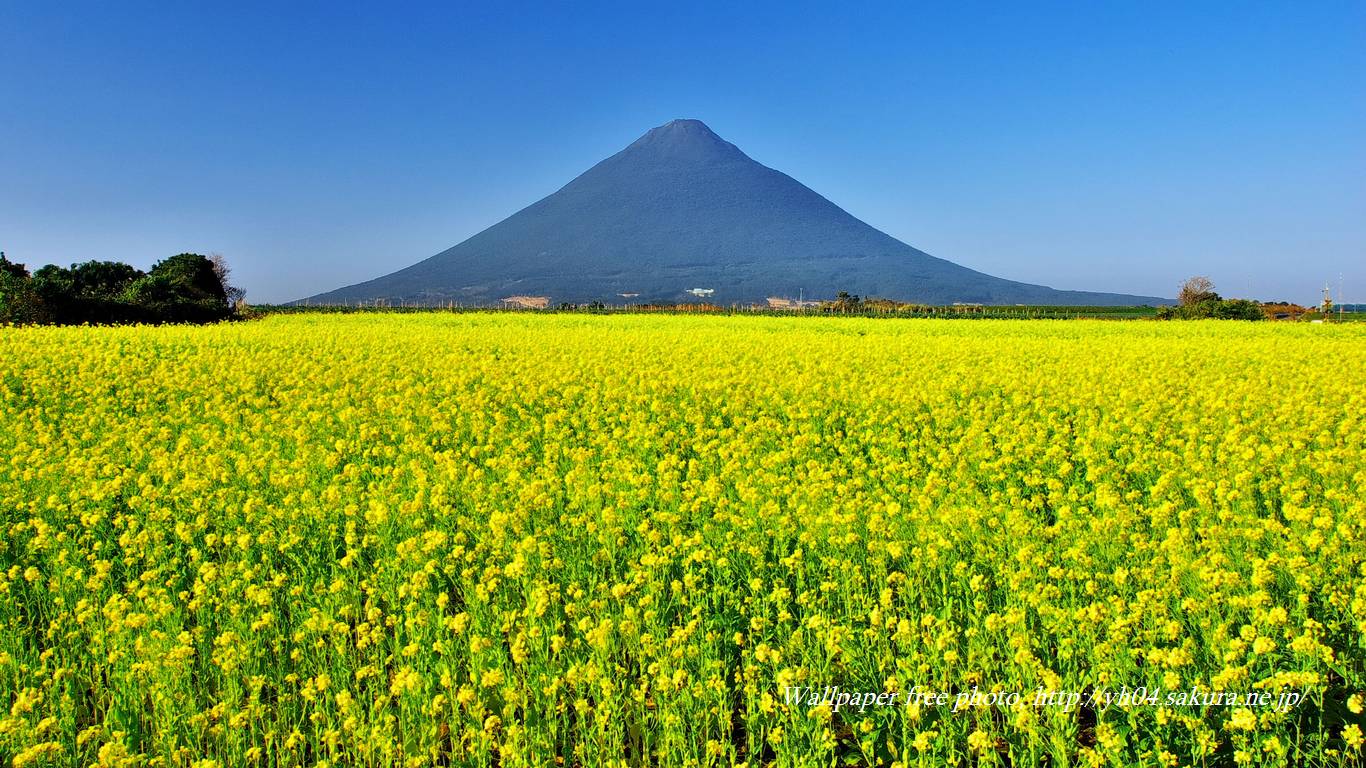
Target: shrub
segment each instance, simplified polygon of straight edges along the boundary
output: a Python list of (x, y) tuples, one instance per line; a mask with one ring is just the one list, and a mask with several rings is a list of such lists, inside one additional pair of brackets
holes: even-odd
[(110, 261), (88, 261), (66, 268), (49, 264), (30, 276), (27, 269), (0, 256), (0, 322), (64, 324), (150, 322), (211, 322), (232, 316), (234, 300), (241, 301), (242, 291), (224, 285), (227, 269), (220, 256), (216, 261), (198, 254), (182, 253), (157, 263), (148, 274), (129, 265)]
[(1207, 299), (1196, 303), (1174, 307), (1170, 306), (1160, 307), (1156, 317), (1161, 320), (1184, 319), (1184, 320), (1203, 319), (1264, 320), (1266, 316), (1258, 302), (1242, 299)]

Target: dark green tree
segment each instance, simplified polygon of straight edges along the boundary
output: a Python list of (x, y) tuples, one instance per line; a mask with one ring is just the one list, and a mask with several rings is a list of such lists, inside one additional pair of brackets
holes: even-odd
[(1222, 319), (1230, 319), (1256, 321), (1264, 320), (1266, 316), (1258, 302), (1245, 299), (1230, 299), (1217, 302), (1212, 316)]
[(41, 299), (34, 289), (33, 282), (25, 265), (9, 261), (3, 252), (0, 252), (0, 323), (28, 324), (46, 321), (47, 315)]
[(63, 324), (132, 322), (144, 319), (142, 311), (124, 300), (124, 293), (134, 280), (142, 276), (142, 272), (126, 264), (107, 261), (88, 261), (65, 268), (54, 265), (44, 266), (33, 275), (34, 289), (42, 299), (49, 312), (51, 322)]
[(75, 289), (78, 295), (89, 298), (112, 300), (121, 295), (133, 281), (143, 276), (141, 271), (125, 263), (106, 261), (89, 261), (71, 266), (71, 273)]
[(210, 259), (200, 254), (182, 253), (159, 262), (145, 275), (131, 282), (123, 293), (123, 300), (140, 308), (150, 320), (162, 322), (209, 322), (226, 318), (232, 313), (225, 289)]
[(0, 251), (0, 274), (26, 279), (30, 277), (28, 270), (24, 264), (10, 262), (3, 251)]
[(32, 287), (46, 308), (51, 322), (62, 324), (85, 322), (88, 318), (84, 317), (76, 297), (75, 280), (70, 269), (54, 265), (47, 265), (34, 272), (32, 279)]

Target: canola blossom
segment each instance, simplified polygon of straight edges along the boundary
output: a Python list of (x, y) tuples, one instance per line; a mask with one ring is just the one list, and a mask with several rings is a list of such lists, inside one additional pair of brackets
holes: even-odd
[[(961, 321), (751, 317), (431, 314), (277, 317), (208, 327), (0, 328), (0, 766), (268, 766), (1357, 765), (1362, 761), (1366, 602), (1366, 327), (1216, 323)], [(1298, 706), (1034, 706), (987, 693), (1118, 690), (1124, 687), (1168, 692), (1304, 693)], [(790, 690), (887, 693), (864, 708), (809, 705)], [(973, 690), (987, 703), (954, 711), (924, 696)]]

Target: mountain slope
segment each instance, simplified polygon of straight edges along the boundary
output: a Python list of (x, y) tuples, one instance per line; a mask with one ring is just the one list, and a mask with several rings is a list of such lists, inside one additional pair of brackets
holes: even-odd
[(552, 302), (625, 301), (620, 294), (635, 294), (631, 302), (696, 300), (690, 289), (711, 289), (709, 300), (720, 304), (760, 302), (769, 296), (833, 297), (838, 291), (927, 303), (976, 302), (990, 304), (1157, 304), (1161, 298), (1059, 290), (996, 278), (929, 255), (876, 230), (788, 176), (757, 163), (697, 120), (676, 120), (652, 130), (620, 152), (604, 160), (551, 195), (444, 252), (382, 277), (308, 298), (308, 302), (340, 304), (380, 299), (418, 303), (493, 304), (510, 295), (549, 296)]

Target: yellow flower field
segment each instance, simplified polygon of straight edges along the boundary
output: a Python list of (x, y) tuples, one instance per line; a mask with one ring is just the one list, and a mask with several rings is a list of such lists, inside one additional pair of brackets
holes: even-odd
[[(207, 766), (644, 765), (1360, 765), (1366, 672), (1366, 327), (1223, 323), (942, 321), (749, 317), (430, 314), (267, 317), (263, 321), (203, 327), (0, 328), (0, 756), (4, 765)], [(793, 689), (888, 692), (1157, 691), (1303, 692), (1298, 706), (1034, 706), (1032, 700), (951, 710), (931, 704), (855, 707), (808, 706)]]

